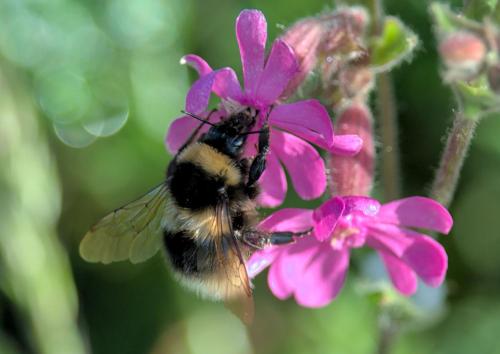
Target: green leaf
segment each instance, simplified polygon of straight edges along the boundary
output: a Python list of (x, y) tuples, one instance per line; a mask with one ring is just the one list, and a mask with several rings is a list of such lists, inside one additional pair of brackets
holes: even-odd
[(371, 48), (372, 55), (371, 60), (372, 66), (374, 70), (379, 72), (386, 71), (398, 64), (403, 60), (409, 57), (410, 54), (416, 46), (418, 42), (417, 36), (403, 25), (398, 19), (391, 17), (387, 17), (384, 22), (382, 33), (373, 40)]
[(458, 29), (454, 21), (454, 15), (447, 6), (440, 3), (432, 3), (430, 7), (430, 11), (434, 18), (435, 25), (438, 32), (445, 33), (449, 33), (457, 30)]
[(430, 11), (434, 19), (435, 28), (437, 33), (438, 37), (444, 37), (449, 34), (461, 30), (467, 30), (475, 32), (478, 31), (482, 31), (482, 26), (480, 23), (470, 20), (464, 16), (455, 14), (447, 5), (440, 3), (435, 2), (430, 5)]
[(498, 111), (498, 107), (500, 107), (500, 98), (491, 91), (484, 79), (480, 79), (473, 82), (466, 82), (460, 81), (456, 83), (456, 89), (461, 99), (465, 116), (470, 119), (480, 119), (483, 115), (492, 111)]
[(498, 4), (498, 0), (473, 0), (469, 2), (464, 10), (464, 14), (469, 18), (481, 21), (484, 17), (492, 14)]

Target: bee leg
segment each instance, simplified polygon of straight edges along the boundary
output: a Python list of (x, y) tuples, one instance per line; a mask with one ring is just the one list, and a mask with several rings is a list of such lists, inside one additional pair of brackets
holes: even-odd
[(262, 249), (269, 246), (274, 245), (280, 245), (287, 244), (295, 242), (295, 238), (304, 236), (310, 233), (311, 229), (301, 232), (279, 232), (267, 233), (255, 230), (249, 230), (243, 233), (242, 238), (243, 242), (252, 247), (258, 249)]
[(262, 128), (259, 136), (258, 149), (258, 153), (254, 159), (250, 167), (248, 180), (246, 187), (253, 187), (261, 176), (265, 169), (266, 165), (266, 156), (269, 150), (269, 127), (266, 123)]
[(239, 169), (242, 175), (247, 175), (249, 172), (250, 165), (251, 163), (251, 159), (247, 158), (243, 158), (237, 162), (237, 166)]

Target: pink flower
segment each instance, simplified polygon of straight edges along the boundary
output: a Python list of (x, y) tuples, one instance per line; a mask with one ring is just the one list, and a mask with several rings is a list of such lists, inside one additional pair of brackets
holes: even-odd
[[(332, 123), (326, 109), (316, 100), (307, 100), (286, 104), (278, 104), (279, 99), (288, 84), (298, 72), (298, 64), (292, 49), (281, 39), (275, 40), (266, 61), (265, 56), (265, 47), (267, 35), (267, 24), (263, 14), (256, 10), (243, 10), (236, 20), (236, 34), (242, 62), (244, 83), (243, 91), (235, 73), (230, 67), (214, 70), (201, 58), (195, 55), (186, 55), (181, 61), (196, 69), (200, 77), (192, 86), (186, 98), (186, 111), (196, 114), (205, 115), (212, 91), (221, 98), (222, 104), (219, 108), (217, 117), (211, 117), (212, 122), (231, 113), (235, 108), (252, 107), (259, 111), (259, 115), (255, 130), (260, 128), (269, 112), (270, 140), (270, 151), (268, 155), (266, 169), (260, 180), (261, 189), (260, 204), (268, 206), (277, 206), (283, 202), (287, 188), (287, 182), (282, 163), (287, 168), (292, 182), (299, 196), (305, 199), (313, 199), (322, 195), (326, 187), (326, 175), (324, 162), (316, 150), (309, 143), (342, 155), (353, 155), (360, 149), (362, 142), (358, 136), (354, 135), (335, 136)], [(167, 147), (172, 152), (176, 151), (199, 123), (191, 118), (184, 116), (174, 121), (169, 130), (166, 140)], [(256, 135), (250, 135), (247, 144), (247, 155), (251, 156), (255, 154)]]
[(443, 282), (447, 268), (447, 256), (443, 247), (432, 238), (415, 230), (421, 228), (446, 233), (451, 229), (453, 221), (449, 213), (442, 205), (431, 199), (420, 197), (411, 197), (391, 202), (381, 206), (378, 201), (367, 197), (334, 197), (315, 210), (295, 209), (283, 209), (266, 218), (259, 226), (263, 229), (274, 231), (303, 231), (312, 228), (312, 234), (299, 239), (294, 244), (271, 247), (254, 253), (246, 265), (251, 278), (270, 265), (268, 280), (269, 287), (275, 296), (283, 300), (293, 295), (300, 305), (308, 307), (318, 307), (325, 306), (337, 296), (344, 282), (349, 264), (350, 249), (367, 245), (376, 250), (382, 259), (394, 286), (401, 293), (408, 296), (416, 292), (418, 275), (429, 286), (437, 287)]

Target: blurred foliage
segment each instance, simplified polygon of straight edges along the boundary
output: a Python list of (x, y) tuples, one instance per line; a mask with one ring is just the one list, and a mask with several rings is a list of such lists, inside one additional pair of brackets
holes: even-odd
[[(2, 202), (0, 217), (0, 265), (2, 270), (0, 288), (11, 303), (17, 306), (19, 318), (22, 322), (23, 335), (33, 343), (25, 344), (41, 353), (49, 354), (66, 353), (84, 354), (84, 349), (75, 321), (77, 313), (76, 293), (66, 253), (60, 245), (55, 232), (55, 226), (60, 210), (60, 190), (53, 157), (50, 153), (44, 134), (39, 130), (39, 122), (31, 104), (21, 85), (13, 84), (6, 64), (0, 66), (4, 68), (0, 73), (0, 89), (2, 93), (0, 100), (0, 138), (2, 142), (0, 182), (0, 189)], [(6, 343), (6, 350), (13, 351)]]
[(418, 43), (417, 37), (409, 30), (396, 18), (387, 17), (382, 25), (381, 35), (373, 42), (372, 57), (372, 64), (375, 72), (385, 71), (390, 69), (400, 62), (401, 60), (409, 55)]
[[(214, 67), (230, 65), (238, 72), (241, 67), (234, 32), (234, 20), (242, 8), (260, 8), (268, 19), (270, 39), (299, 18), (332, 8), (333, 3), (316, 0), (311, 1), (149, 0), (140, 1), (25, 0), (1, 0), (0, 5), (0, 70), (2, 74), (0, 118), (0, 176), (11, 175), (10, 184), (0, 183), (1, 234), (1, 243), (12, 252), (2, 256), (0, 310), (0, 354), (58, 353), (49, 346), (56, 345), (61, 353), (127, 354), (140, 353), (371, 353), (377, 346), (377, 301), (355, 286), (358, 258), (339, 298), (323, 310), (300, 309), (292, 300), (283, 302), (274, 298), (267, 288), (265, 275), (256, 280), (257, 323), (248, 331), (219, 304), (206, 302), (181, 288), (168, 272), (160, 255), (137, 267), (127, 263), (104, 266), (84, 263), (77, 254), (78, 242), (89, 227), (102, 215), (136, 197), (161, 180), (169, 158), (162, 144), (167, 127), (184, 106), (184, 97), (194, 74), (178, 64), (181, 55), (192, 52), (203, 56)], [(451, 210), (457, 222), (451, 235), (441, 238), (449, 254), (448, 301), (443, 317), (424, 329), (408, 328), (397, 338), (394, 353), (492, 353), (499, 350), (497, 334), (500, 329), (500, 248), (499, 235), (500, 195), (500, 120), (493, 115), (481, 122)], [(412, 61), (393, 70), (399, 114), (404, 195), (426, 194), (439, 159), (443, 136), (451, 121), (453, 109), (452, 93), (440, 80), (436, 45), (426, 1), (385, 1), (386, 14), (397, 16), (420, 40)], [(285, 206), (302, 206), (291, 191)], [(459, 10), (462, 4), (459, 0), (450, 2), (452, 9)], [(492, 6), (493, 1), (468, 1)], [(74, 314), (78, 293), (79, 315)], [(59, 220), (56, 240), (55, 219)]]

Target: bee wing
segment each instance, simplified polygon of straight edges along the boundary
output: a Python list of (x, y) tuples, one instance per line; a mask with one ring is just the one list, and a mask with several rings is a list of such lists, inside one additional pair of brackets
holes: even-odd
[(252, 292), (252, 287), (248, 275), (244, 259), (239, 246), (239, 242), (236, 238), (232, 226), (232, 221), (230, 215), (228, 203), (225, 199), (217, 205), (216, 218), (217, 222), (221, 223), (219, 230), (229, 230), (229, 237), (221, 237), (215, 241), (215, 248), (216, 258), (219, 265), (224, 270), (231, 287), (238, 289), (236, 293), (228, 289), (227, 292), (233, 294), (225, 300), (225, 305), (246, 324), (250, 324), (253, 320), (254, 312), (254, 308)]
[(105, 264), (128, 259), (133, 263), (141, 262), (153, 256), (161, 246), (162, 223), (167, 195), (167, 184), (162, 183), (138, 199), (108, 214), (89, 230), (80, 243), (79, 251), (83, 259), (90, 262), (101, 262)]

